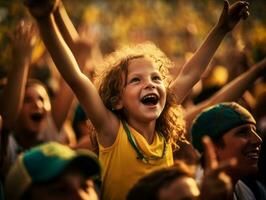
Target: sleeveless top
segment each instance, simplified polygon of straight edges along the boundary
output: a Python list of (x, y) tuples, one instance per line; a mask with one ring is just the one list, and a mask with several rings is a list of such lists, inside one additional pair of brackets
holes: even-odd
[[(126, 199), (127, 194), (130, 189), (140, 178), (154, 170), (173, 165), (173, 160), (172, 149), (170, 144), (166, 143), (166, 150), (165, 154), (161, 159), (153, 160), (149, 163), (145, 163), (138, 159), (137, 158), (137, 153), (131, 145), (128, 139), (125, 131), (121, 122), (118, 133), (114, 143), (109, 147), (105, 148), (99, 144), (99, 159), (102, 165), (103, 172), (102, 177), (103, 184), (102, 185), (102, 200), (122, 200)], [(149, 144), (143, 136), (131, 127), (129, 125), (129, 129), (135, 140), (137, 144), (144, 154), (148, 156), (154, 156), (161, 157), (164, 145), (164, 137), (155, 134), (152, 144)]]

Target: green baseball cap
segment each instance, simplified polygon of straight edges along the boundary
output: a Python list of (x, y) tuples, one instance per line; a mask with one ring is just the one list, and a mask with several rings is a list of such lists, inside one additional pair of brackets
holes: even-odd
[(255, 120), (248, 110), (238, 104), (234, 102), (224, 102), (226, 103), (221, 103), (208, 108), (199, 114), (195, 119), (192, 124), (190, 132), (193, 146), (197, 149), (200, 153), (203, 152), (202, 140), (203, 136), (207, 135), (214, 140), (221, 138), (225, 133), (234, 128), (242, 125), (251, 123), (252, 124), (256, 124)]
[(7, 199), (18, 200), (24, 194), (31, 184), (36, 183), (44, 183), (52, 180), (57, 177), (71, 164), (75, 165), (83, 171), (85, 175), (89, 177), (96, 178), (100, 179), (101, 168), (98, 159), (96, 155), (88, 150), (73, 150), (67, 146), (54, 142), (50, 142), (35, 147), (21, 154), (11, 168), (6, 178), (5, 185), (5, 194)]

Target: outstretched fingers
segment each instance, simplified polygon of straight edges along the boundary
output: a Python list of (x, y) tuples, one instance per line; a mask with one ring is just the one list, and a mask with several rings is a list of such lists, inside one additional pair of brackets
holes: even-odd
[(249, 5), (247, 1), (246, 3), (248, 4), (245, 4), (245, 5), (240, 12), (239, 16), (244, 20), (247, 19), (250, 14), (249, 11)]
[(214, 146), (209, 136), (204, 136), (202, 140), (203, 144), (204, 152), (204, 165), (206, 170), (210, 170), (214, 169), (218, 167), (218, 163), (216, 155)]
[[(201, 194), (200, 199), (209, 200), (215, 199), (218, 200), (230, 199), (232, 195), (232, 184), (231, 179), (225, 172), (231, 169), (235, 166), (237, 162), (235, 158), (230, 159), (219, 163), (217, 159), (215, 148), (211, 140), (208, 136), (205, 136), (202, 141), (203, 143), (204, 149), (204, 153), (205, 171), (203, 181), (201, 187)], [(212, 188), (211, 190), (208, 188)]]
[(21, 20), (14, 30), (10, 35), (12, 47), (12, 51), (13, 55), (17, 57), (19, 60), (19, 58), (24, 60), (25, 59), (30, 59), (31, 55), (36, 39), (36, 29), (32, 23), (22, 20)]
[(219, 173), (227, 171), (235, 167), (237, 163), (237, 159), (236, 158), (232, 158), (230, 159), (219, 163), (219, 164), (216, 168), (211, 170), (211, 174), (214, 176), (218, 176), (219, 174)]
[(204, 136), (202, 140), (204, 149), (204, 158), (205, 170), (208, 171), (212, 171), (210, 172), (214, 175), (216, 175), (223, 171), (227, 171), (227, 170), (232, 168), (237, 164), (237, 160), (236, 158), (232, 158), (228, 160), (218, 163), (217, 157), (213, 143), (210, 138), (211, 137), (205, 136)]
[(248, 11), (249, 9), (249, 3), (245, 1), (239, 1), (235, 3), (229, 7), (229, 16), (230, 14), (232, 18), (233, 17), (239, 19), (248, 17), (249, 13)]

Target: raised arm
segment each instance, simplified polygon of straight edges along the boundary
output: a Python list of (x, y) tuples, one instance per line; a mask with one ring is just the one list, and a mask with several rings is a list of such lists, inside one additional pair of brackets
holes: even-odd
[(65, 80), (69, 85), (77, 97), (84, 109), (87, 115), (90, 119), (95, 127), (99, 135), (98, 136), (99, 140), (102, 144), (107, 146), (112, 144), (114, 142), (119, 126), (119, 122), (115, 115), (105, 107), (95, 87), (91, 81), (81, 72), (75, 59), (72, 53), (66, 44), (58, 30), (54, 20), (54, 18), (51, 14), (53, 8), (47, 11), (43, 10), (45, 12), (35, 12), (36, 10), (40, 10), (40, 4), (27, 4), (31, 13), (35, 18), (38, 24), (43, 40), (55, 63), (59, 71)]
[(59, 2), (59, 4), (57, 8), (55, 10), (53, 14), (55, 19), (56, 25), (57, 25), (60, 32), (66, 42), (72, 51), (73, 51), (73, 47), (75, 42), (79, 39), (79, 35), (71, 20), (68, 15), (62, 2)]
[[(51, 112), (53, 120), (58, 130), (59, 131), (60, 131), (66, 119), (70, 109), (72, 103), (74, 98), (74, 94), (66, 83), (62, 78), (60, 78), (59, 83), (59, 88), (56, 94), (56, 96), (52, 102)], [(55, 21), (60, 33), (62, 36), (64, 40), (73, 53), (78, 62), (79, 57), (78, 52), (75, 52), (75, 46), (77, 46), (77, 42), (79, 38), (79, 36), (66, 11), (62, 2), (59, 2), (53, 14)], [(83, 67), (83, 63), (77, 62), (79, 63), (80, 66)]]
[(8, 75), (8, 81), (6, 86), (0, 98), (0, 113), (4, 121), (3, 126), (6, 129), (12, 129), (18, 116), (23, 101), (26, 83), (27, 79), (33, 46), (32, 38), (33, 39), (34, 32), (32, 24), (21, 21), (16, 28), (11, 37), (13, 63)]
[(171, 85), (171, 87), (174, 91), (176, 95), (177, 102), (181, 104), (184, 99), (194, 85), (200, 80), (201, 76), (205, 70), (214, 54), (221, 42), (225, 35), (234, 28), (241, 18), (246, 18), (248, 15), (248, 3), (244, 1), (239, 1), (234, 4), (230, 6), (227, 0), (224, 3), (224, 7), (221, 15), (218, 22), (211, 31), (205, 40), (202, 44), (197, 50), (189, 61), (183, 66), (181, 71), (175, 79)]
[(0, 169), (4, 161), (6, 155), (8, 139), (8, 135), (9, 131), (13, 129), (17, 118), (21, 109), (24, 97), (25, 88), (27, 80), (33, 45), (32, 39), (33, 39), (34, 32), (32, 24), (21, 21), (11, 35), (11, 39), (13, 63), (9, 72), (7, 85), (6, 85), (0, 98), (0, 114), (3, 120), (2, 125), (3, 130), (0, 136)]
[(235, 101), (239, 99), (242, 95), (252, 84), (255, 80), (266, 72), (266, 58), (264, 58), (264, 59), (249, 69), (249, 70), (242, 74), (226, 85), (215, 94), (211, 97), (203, 102), (198, 104), (190, 109), (186, 110), (185, 115), (186, 122), (187, 124), (187, 128), (189, 129), (192, 122), (196, 115), (198, 114), (204, 109), (215, 104), (222, 102), (226, 102)]

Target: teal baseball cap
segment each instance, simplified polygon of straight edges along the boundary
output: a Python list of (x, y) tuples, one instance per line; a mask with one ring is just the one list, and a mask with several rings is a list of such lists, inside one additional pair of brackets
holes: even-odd
[(225, 133), (234, 128), (246, 124), (256, 124), (255, 120), (248, 110), (238, 104), (234, 102), (226, 102), (224, 103), (220, 103), (206, 109), (199, 114), (194, 120), (192, 124), (190, 132), (192, 140), (192, 144), (200, 153), (203, 152), (202, 139), (205, 135), (209, 136), (212, 140), (216, 140), (222, 137)]
[(48, 182), (59, 176), (68, 166), (72, 164), (76, 166), (88, 177), (95, 179), (100, 179), (101, 168), (97, 157), (94, 153), (88, 150), (73, 150), (67, 146), (54, 142), (50, 142), (35, 147), (21, 154), (16, 161), (9, 171), (5, 183), (5, 194), (7, 199), (18, 200), (27, 190), (32, 184), (37, 183), (43, 183)]

